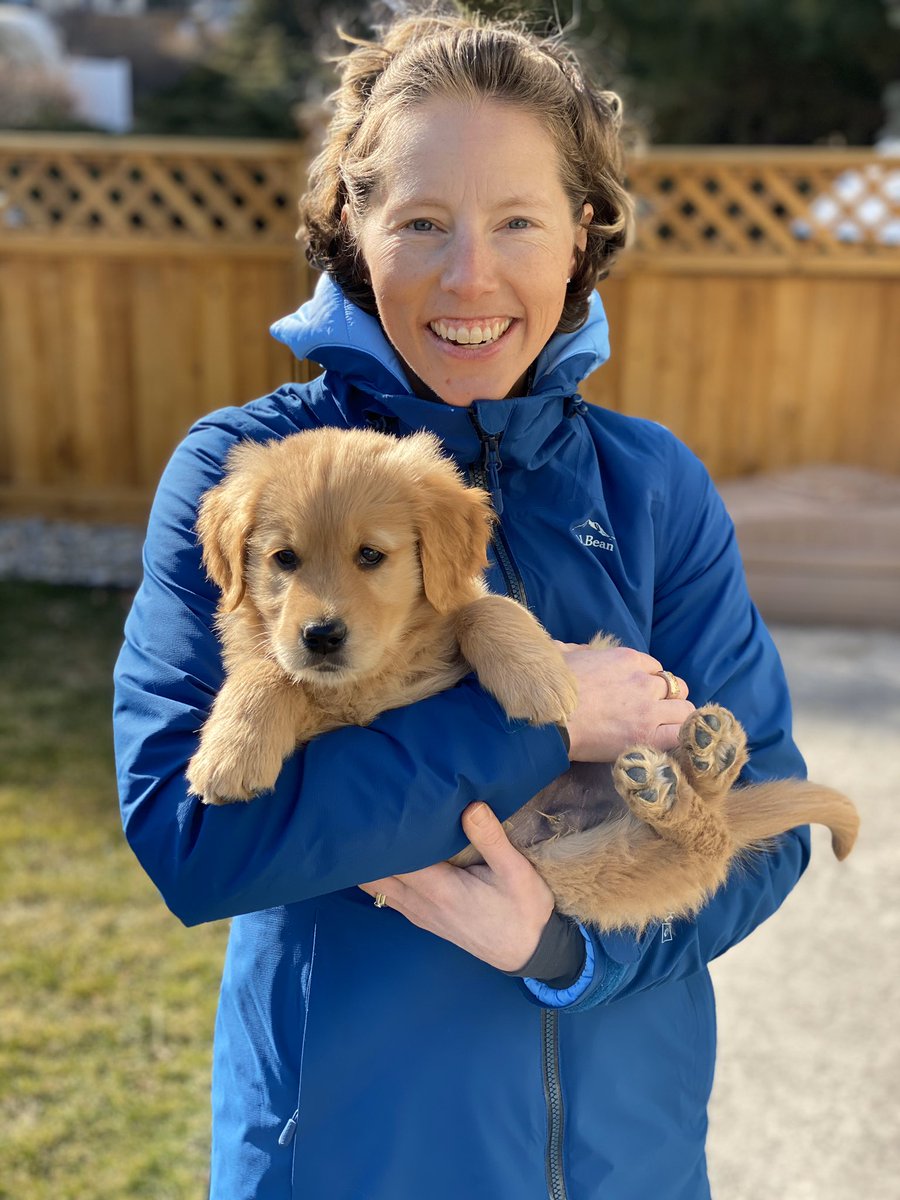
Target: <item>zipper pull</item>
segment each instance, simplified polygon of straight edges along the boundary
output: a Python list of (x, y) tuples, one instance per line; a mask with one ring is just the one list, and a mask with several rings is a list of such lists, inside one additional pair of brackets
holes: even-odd
[(499, 455), (499, 437), (493, 435), (486, 438), (484, 446), (484, 465), (493, 506), (498, 516), (503, 513), (503, 500), (500, 485), (499, 473), (502, 468), (502, 462)]
[(284, 1147), (291, 1143), (295, 1135), (299, 1119), (299, 1107), (289, 1119), (278, 1137), (278, 1145)]

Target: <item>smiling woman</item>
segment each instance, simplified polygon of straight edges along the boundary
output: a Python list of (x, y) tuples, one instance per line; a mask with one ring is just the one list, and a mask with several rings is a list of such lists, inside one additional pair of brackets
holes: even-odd
[[(708, 1195), (703, 1143), (714, 1056), (714, 1010), (707, 965), (778, 907), (807, 863), (808, 835), (796, 831), (728, 881), (697, 916), (615, 936), (562, 919), (543, 880), (508, 840), (501, 824), (574, 762), (611, 762), (634, 743), (671, 751), (696, 700), (732, 709), (755, 748), (745, 781), (801, 774), (781, 665), (748, 597), (731, 525), (702, 465), (661, 426), (584, 405), (577, 388), (609, 355), (607, 322), (596, 289), (625, 241), (631, 207), (623, 185), (619, 98), (595, 85), (559, 39), (538, 39), (518, 25), (432, 11), (396, 20), (377, 42), (356, 44), (343, 61), (334, 119), (300, 205), (308, 258), (324, 272), (312, 300), (273, 326), (273, 335), (326, 369), (318, 379), (203, 418), (177, 451), (161, 483), (146, 543), (146, 577), (135, 601), (117, 671), (117, 749), (124, 824), (131, 844), (174, 911), (187, 923), (234, 917), (219, 1006), (213, 1088), (212, 1200), (326, 1197), (330, 1200), (567, 1200), (701, 1200)], [(274, 764), (272, 791), (248, 804), (204, 805), (184, 778), (224, 677), (217, 632), (233, 619), (259, 647), (285, 608), (271, 602), (304, 585), (344, 547), (342, 584), (331, 603), (282, 626), (277, 659), (334, 674), (379, 590), (440, 609), (428, 587), (436, 572), (466, 567), (450, 521), (425, 516), (424, 431), (493, 508), (487, 588), (524, 604), (557, 641), (548, 661), (573, 673), (579, 698), (565, 725), (514, 722), (470, 673), (443, 692), (321, 734)], [(385, 523), (326, 536), (335, 515), (288, 502), (270, 515), (263, 540), (253, 522), (262, 494), (253, 473), (222, 482), (228, 463), (253, 461), (260, 444), (321, 426), (386, 433), (401, 440), (404, 541), (384, 541)], [(196, 530), (226, 495), (216, 526), (231, 556), (204, 576)], [(318, 477), (296, 462), (277, 475), (292, 496)], [(393, 629), (402, 671), (416, 653), (415, 628)], [(448, 863), (469, 838), (485, 862), (466, 869)], [(235, 750), (229, 737), (206, 756), (214, 774)], [(242, 736), (254, 736), (243, 700), (230, 715)], [(514, 658), (515, 638), (494, 634), (494, 657)], [(587, 646), (601, 628), (622, 644)]]
[(574, 220), (562, 182), (558, 148), (538, 119), (506, 102), (482, 101), (471, 107), (451, 98), (435, 98), (396, 119), (391, 140), (399, 149), (391, 177), (378, 184), (361, 218), (344, 209), (360, 250), (383, 329), (409, 369), (411, 383), (419, 396), (437, 395), (448, 404), (465, 407), (477, 398), (498, 399), (525, 392), (525, 373), (559, 325), (568, 286), (586, 246), (593, 207), (585, 202)]

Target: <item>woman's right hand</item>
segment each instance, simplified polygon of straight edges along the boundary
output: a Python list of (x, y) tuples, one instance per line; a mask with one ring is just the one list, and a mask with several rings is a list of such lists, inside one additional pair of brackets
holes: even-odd
[(637, 744), (649, 745), (663, 751), (676, 747), (680, 728), (695, 706), (687, 700), (688, 689), (684, 680), (677, 678), (679, 698), (668, 698), (668, 683), (659, 675), (664, 666), (650, 655), (624, 647), (601, 648), (557, 642), (578, 684), (579, 694), (577, 706), (567, 723), (570, 741), (570, 761), (612, 762), (624, 751)]

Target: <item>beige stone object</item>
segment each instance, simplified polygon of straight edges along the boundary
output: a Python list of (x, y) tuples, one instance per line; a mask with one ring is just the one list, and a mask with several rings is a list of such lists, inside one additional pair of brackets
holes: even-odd
[(752, 595), (765, 620), (900, 629), (900, 477), (855, 466), (809, 466), (722, 483), (719, 490), (734, 521)]

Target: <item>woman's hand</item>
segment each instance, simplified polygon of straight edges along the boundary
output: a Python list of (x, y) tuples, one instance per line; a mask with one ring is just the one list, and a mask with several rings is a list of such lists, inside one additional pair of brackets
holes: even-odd
[(462, 869), (443, 862), (408, 874), (399, 875), (359, 885), (368, 895), (384, 894), (387, 906), (395, 909), (414, 924), (449, 941), (500, 970), (514, 972), (530, 960), (555, 906), (551, 891), (529, 862), (511, 845), (500, 822), (485, 803), (469, 804), (462, 816), (462, 829), (484, 859), (484, 864)]
[(683, 679), (677, 679), (679, 698), (668, 698), (668, 683), (658, 674), (664, 667), (652, 656), (624, 647), (600, 648), (557, 642), (570, 669), (578, 680), (579, 702), (567, 724), (570, 740), (570, 761), (612, 762), (625, 750), (637, 744), (647, 744), (663, 751), (676, 747), (680, 728), (695, 707), (687, 701), (688, 689)]

